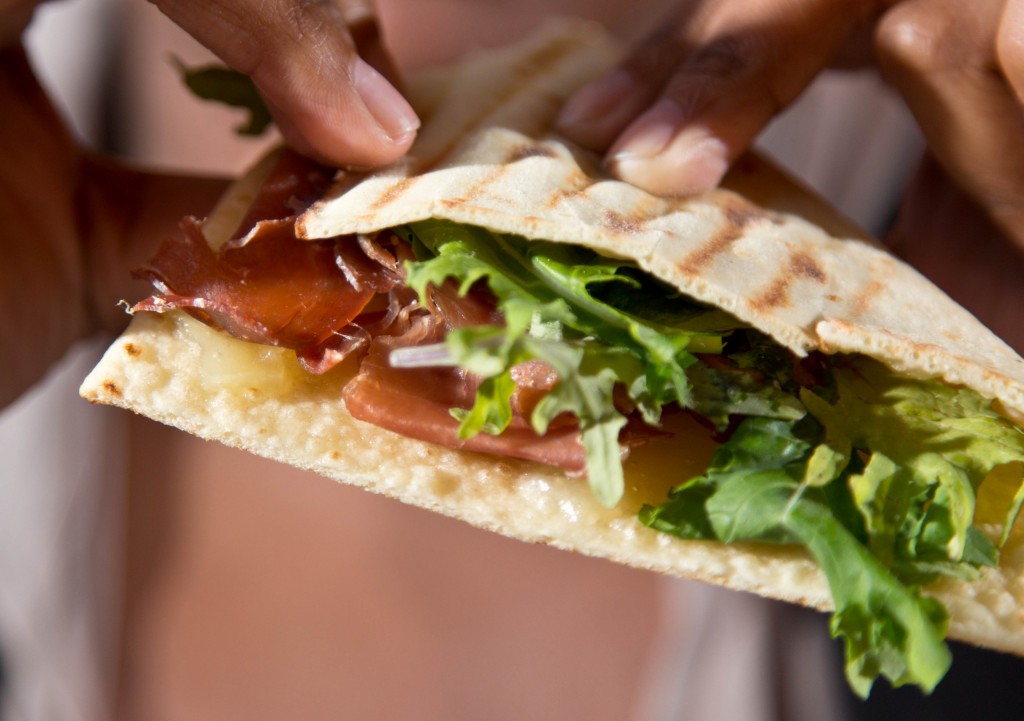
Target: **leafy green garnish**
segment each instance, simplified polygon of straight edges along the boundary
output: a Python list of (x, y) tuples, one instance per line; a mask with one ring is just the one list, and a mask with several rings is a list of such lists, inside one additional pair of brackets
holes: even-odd
[(262, 97), (251, 79), (247, 76), (223, 65), (210, 65), (194, 68), (188, 68), (177, 58), (173, 60), (189, 90), (199, 98), (218, 102), (247, 111), (248, 116), (245, 122), (235, 129), (239, 134), (253, 136), (261, 135), (272, 124), (273, 119)]
[[(949, 666), (949, 654), (942, 641), (947, 616), (940, 605), (916, 590), (941, 575), (966, 578), (977, 575), (976, 566), (995, 564), (997, 547), (973, 525), (975, 489), (994, 468), (1024, 458), (1024, 430), (1003, 419), (978, 394), (939, 383), (897, 377), (875, 361), (859, 358), (838, 361), (833, 369), (835, 400), (832, 404), (807, 390), (803, 397), (811, 416), (798, 421), (749, 418), (715, 453), (707, 473), (675, 488), (666, 504), (642, 509), (641, 520), (649, 526), (690, 539), (800, 543), (807, 548), (827, 576), (835, 608), (831, 630), (846, 641), (848, 679), (854, 690), (866, 697), (876, 676), (886, 676), (895, 686), (911, 682), (930, 692)], [(1006, 522), (1011, 525), (1020, 506), (1014, 501), (1007, 510)]]
[(800, 543), (807, 547), (827, 577), (835, 609), (831, 624), (832, 634), (846, 639), (848, 680), (855, 691), (866, 697), (874, 678), (883, 674), (895, 684), (914, 683), (930, 691), (944, 675), (951, 658), (943, 642), (945, 615), (940, 604), (903, 585), (836, 519), (824, 490), (804, 483), (807, 465), (816, 446), (813, 436), (814, 421), (798, 423), (754, 417), (743, 422), (730, 439), (716, 450), (707, 473), (675, 489), (666, 505), (642, 509), (641, 521), (654, 528), (690, 539), (711, 539), (725, 542), (748, 541)]
[[(462, 295), (483, 287), (495, 297), (505, 325), (462, 328), (448, 334), (446, 361), (483, 377), (472, 409), (454, 409), (463, 439), (480, 432), (501, 433), (512, 419), (513, 367), (529, 360), (542, 360), (560, 379), (534, 408), (529, 422), (541, 434), (557, 416), (569, 412), (579, 423), (590, 483), (597, 500), (612, 506), (624, 493), (618, 436), (627, 419), (614, 400), (622, 392), (650, 425), (658, 425), (664, 404), (675, 403), (699, 413), (723, 431), (745, 418), (717, 450), (706, 473), (679, 485), (665, 504), (641, 510), (641, 521), (657, 529), (689, 539), (803, 544), (819, 564), (830, 585), (834, 606), (832, 634), (845, 640), (848, 682), (865, 697), (878, 676), (931, 691), (947, 670), (951, 657), (943, 641), (948, 617), (940, 604), (919, 589), (939, 577), (972, 578), (997, 559), (998, 546), (974, 524), (976, 491), (993, 469), (1002, 468), (1019, 489), (1004, 501), (1002, 544), (1024, 503), (1024, 431), (995, 413), (977, 394), (940, 383), (898, 377), (881, 364), (863, 357), (830, 359), (812, 375), (797, 376), (792, 354), (721, 311), (708, 309), (643, 274), (634, 264), (559, 244), (535, 242), (441, 221), (423, 221), (397, 230), (413, 244), (418, 260), (407, 265), (407, 283), (425, 300), (431, 288), (455, 281)], [(728, 354), (727, 362), (703, 362), (704, 354)]]
[[(484, 378), (472, 410), (455, 412), (460, 421), (459, 437), (466, 438), (478, 432), (501, 432), (511, 419), (509, 374), (513, 366), (536, 358), (556, 371), (559, 381), (535, 408), (529, 421), (540, 434), (557, 415), (570, 412), (579, 422), (589, 482), (597, 499), (612, 506), (622, 497), (624, 483), (617, 435), (627, 420), (615, 403), (615, 388), (622, 388), (648, 424), (658, 425), (664, 403), (676, 402), (688, 408), (693, 402), (687, 369), (697, 363), (696, 353), (721, 353), (723, 333), (742, 324), (724, 314), (691, 302), (675, 302), (675, 315), (663, 303), (655, 320), (645, 317), (638, 303), (623, 302), (631, 313), (602, 299), (625, 296), (642, 285), (631, 262), (603, 258), (583, 249), (550, 243), (529, 243), (479, 228), (426, 220), (397, 230), (414, 245), (420, 260), (407, 266), (407, 284), (425, 299), (429, 288), (457, 278), (461, 295), (469, 292), (478, 283), (484, 283), (497, 300), (506, 325), (458, 329), (450, 333), (446, 342), (451, 355), (450, 361)], [(724, 394), (716, 402), (716, 409), (746, 401), (746, 391)], [(653, 294), (677, 294), (665, 285)]]
[[(863, 473), (850, 479), (851, 489), (869, 525), (872, 551), (884, 560), (889, 558), (897, 573), (927, 580), (935, 573), (919, 574), (927, 562), (943, 563), (961, 561), (969, 550), (972, 557), (995, 559), (994, 544), (971, 530), (978, 486), (994, 467), (1024, 459), (1024, 431), (993, 411), (990, 403), (971, 391), (936, 382), (898, 377), (879, 363), (862, 359), (835, 367), (834, 374), (838, 401), (832, 405), (809, 391), (801, 396), (809, 411), (825, 425), (827, 443), (838, 452), (848, 456), (856, 449), (873, 454)], [(905, 567), (918, 561), (923, 565)]]

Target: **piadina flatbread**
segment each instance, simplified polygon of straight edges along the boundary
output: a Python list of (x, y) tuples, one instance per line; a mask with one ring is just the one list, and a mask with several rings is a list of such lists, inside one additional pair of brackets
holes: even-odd
[[(711, 459), (737, 428), (711, 433), (688, 412), (664, 417), (671, 435), (656, 435), (631, 450), (622, 467), (625, 480), (609, 504), (578, 474), (553, 465), (419, 441), (352, 417), (342, 397), (354, 373), (351, 359), (319, 375), (302, 369), (293, 350), (238, 339), (170, 306), (137, 313), (81, 387), (84, 398), (129, 409), (207, 439), (215, 440), (525, 541), (540, 542), (634, 566), (828, 610), (839, 606), (836, 579), (825, 578), (806, 528), (832, 528), (800, 504), (815, 494), (842, 493), (849, 510), (865, 514), (850, 524), (868, 552), (889, 559), (905, 581), (913, 611), (889, 610), (886, 591), (859, 577), (841, 580), (846, 622), (834, 621), (834, 631), (846, 639), (850, 681), (863, 694), (878, 675), (932, 689), (949, 663), (930, 641), (919, 641), (917, 624), (933, 621), (940, 639), (945, 628), (942, 610), (917, 596), (915, 578), (949, 612), (948, 636), (1013, 653), (1024, 653), (1024, 536), (1011, 527), (1020, 501), (1024, 404), (1024, 360), (947, 295), (757, 156), (741, 159), (720, 189), (692, 198), (657, 197), (608, 175), (595, 155), (560, 138), (551, 126), (562, 104), (576, 88), (614, 64), (620, 51), (593, 25), (557, 23), (512, 48), (489, 51), (411, 83), (410, 94), (426, 121), (408, 158), (372, 174), (339, 173), (322, 197), (291, 221), (303, 243), (342, 236), (367, 237), (396, 227), (422, 245), (430, 227), (483, 229), (484, 237), (581, 248), (654, 277), (664, 288), (727, 314), (742, 328), (769, 337), (796, 360), (825, 355), (853, 360), (852, 379), (881, 372), (897, 388), (942, 387), (936, 406), (961, 408), (968, 396), (984, 410), (981, 420), (968, 413), (926, 439), (928, 464), (942, 481), (930, 486), (839, 436), (861, 434), (833, 418), (831, 451), (807, 450), (799, 474), (789, 465), (762, 469), (789, 498), (780, 514), (800, 517), (799, 533), (767, 527), (729, 544), (717, 539), (756, 521), (721, 519), (722, 498), (693, 517), (640, 521), (641, 508), (663, 505), (671, 488), (694, 478), (708, 478), (709, 458), (723, 484), (742, 453)], [(235, 187), (203, 228), (211, 247), (221, 244), (245, 214), (260, 172)], [(960, 494), (972, 496), (973, 527), (932, 539), (933, 529), (958, 528), (956, 509), (937, 519), (938, 502)], [(994, 471), (979, 471), (958, 440), (964, 432), (999, 443)], [(997, 566), (981, 562), (949, 575), (929, 543), (963, 556), (1000, 547)], [(903, 432), (891, 414), (865, 417), (866, 436)], [(803, 390), (798, 393), (819, 417), (829, 417), (832, 401)], [(986, 477), (965, 483), (948, 480), (950, 463)], [(933, 412), (919, 410), (914, 389), (902, 406), (917, 419)], [(909, 570), (899, 555), (916, 553), (925, 560)], [(691, 487), (704, 501), (716, 486), (709, 482)], [(892, 634), (879, 650), (863, 637)], [(900, 514), (910, 507), (919, 515), (908, 525)], [(848, 462), (857, 466), (844, 476), (835, 469)], [(858, 615), (886, 619), (873, 627)], [(838, 476), (847, 491), (828, 486)], [(202, 318), (202, 303), (188, 308)]]

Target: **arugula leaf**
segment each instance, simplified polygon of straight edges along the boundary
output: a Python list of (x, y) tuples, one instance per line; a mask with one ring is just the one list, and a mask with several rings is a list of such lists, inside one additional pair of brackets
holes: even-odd
[(563, 412), (572, 413), (579, 421), (582, 441), (587, 461), (588, 481), (595, 496), (601, 503), (609, 507), (618, 502), (625, 490), (618, 433), (626, 423), (626, 417), (616, 409), (613, 394), (616, 384), (622, 384), (637, 393), (643, 382), (643, 363), (628, 350), (612, 348), (594, 343), (571, 345), (563, 343), (528, 340), (534, 356), (550, 365), (559, 376), (559, 382), (537, 405), (531, 418), (532, 426), (542, 435), (551, 421)]
[(712, 422), (721, 431), (728, 426), (730, 415), (769, 417), (794, 420), (804, 417), (806, 410), (802, 403), (792, 394), (754, 377), (742, 370), (732, 370), (697, 364), (688, 370), (688, 376), (693, 390), (689, 405), (692, 409)]
[[(827, 444), (848, 456), (855, 450), (872, 455), (863, 473), (852, 476), (849, 484), (869, 530), (872, 551), (892, 565), (901, 577), (928, 580), (947, 570), (959, 575), (956, 564), (969, 557), (975, 561), (995, 558), (994, 545), (972, 527), (977, 488), (993, 468), (1024, 459), (1024, 430), (1000, 417), (988, 402), (973, 392), (938, 382), (898, 377), (878, 362), (860, 357), (836, 362), (833, 371), (837, 400), (830, 404), (814, 393), (804, 392), (801, 397), (807, 409), (824, 425)], [(1008, 522), (1012, 524), (1014, 509), (1008, 509)]]
[[(601, 294), (622, 298), (646, 283), (632, 274), (634, 267), (630, 262), (605, 259), (582, 249), (548, 243), (528, 243), (482, 229), (433, 220), (402, 227), (397, 232), (412, 243), (419, 260), (407, 265), (407, 284), (425, 300), (430, 288), (455, 279), (463, 295), (477, 283), (486, 282), (505, 318), (505, 327), (461, 328), (448, 334), (449, 361), (485, 378), (471, 410), (454, 412), (461, 422), (459, 434), (464, 439), (478, 432), (501, 432), (511, 417), (511, 389), (506, 381), (513, 366), (531, 359), (541, 359), (554, 369), (560, 380), (532, 412), (531, 424), (541, 434), (556, 415), (569, 412), (578, 419), (587, 463), (588, 479), (596, 497), (606, 505), (615, 505), (624, 489), (618, 434), (627, 419), (615, 406), (614, 389), (623, 387), (648, 424), (658, 425), (663, 404), (674, 401), (692, 405), (687, 369), (697, 364), (691, 348), (701, 352), (721, 352), (723, 330), (711, 330), (713, 325), (738, 326), (739, 322), (694, 303), (680, 303), (676, 316), (662, 303), (657, 321), (618, 309), (600, 298)], [(716, 401), (716, 409), (738, 404), (755, 391), (745, 389)], [(774, 399), (756, 403), (766, 409)], [(693, 323), (702, 323), (700, 329), (687, 329)], [(665, 286), (658, 291), (675, 294)]]
[(215, 101), (234, 107), (244, 109), (248, 114), (246, 121), (235, 130), (241, 135), (260, 136), (273, 122), (273, 118), (255, 85), (249, 77), (230, 68), (220, 65), (210, 65), (197, 68), (189, 68), (176, 58), (172, 58), (186, 85), (193, 94), (202, 99)]
[(882, 674), (894, 684), (915, 683), (930, 692), (946, 672), (951, 658), (943, 642), (946, 615), (940, 604), (901, 584), (835, 516), (822, 489), (803, 483), (808, 462), (815, 450), (814, 423), (751, 418), (743, 422), (731, 438), (716, 450), (706, 474), (674, 490), (667, 505), (643, 508), (640, 518), (647, 525), (686, 538), (726, 541), (797, 542), (804, 544), (821, 567), (828, 580), (835, 608), (831, 624), (832, 634), (845, 639), (848, 681), (857, 693), (866, 697), (875, 678)]
[(452, 415), (460, 421), (458, 436), (460, 440), (465, 440), (482, 431), (492, 435), (499, 435), (507, 428), (512, 419), (512, 412), (510, 400), (515, 390), (515, 384), (510, 371), (505, 371), (500, 374), (488, 377), (478, 387), (475, 404), (469, 411), (459, 408), (451, 408)]

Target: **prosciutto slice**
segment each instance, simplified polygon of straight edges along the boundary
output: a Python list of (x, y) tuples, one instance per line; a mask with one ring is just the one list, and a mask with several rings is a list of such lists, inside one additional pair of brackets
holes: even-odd
[(309, 369), (323, 373), (345, 355), (337, 350), (345, 346), (343, 331), (363, 312), (377, 294), (386, 293), (402, 281), (397, 262), (383, 247), (371, 247), (352, 236), (316, 241), (299, 241), (295, 235), (295, 217), (321, 194), (330, 176), (326, 170), (294, 153), (283, 151), (233, 236), (217, 250), (212, 249), (204, 236), (202, 222), (192, 217), (182, 220), (180, 235), (166, 239), (153, 259), (135, 274), (151, 281), (160, 293), (136, 304), (132, 311), (163, 311), (180, 307), (208, 324), (243, 340), (294, 349)]
[(521, 411), (522, 404), (513, 402), (513, 418), (508, 428), (498, 436), (481, 432), (467, 440), (458, 439), (459, 422), (451, 413), (452, 408), (470, 409), (480, 380), (458, 368), (448, 367), (402, 369), (389, 366), (388, 356), (394, 348), (423, 342), (437, 342), (443, 338), (443, 323), (435, 322), (427, 333), (413, 330), (416, 343), (409, 343), (407, 338), (382, 336), (374, 340), (356, 375), (345, 387), (343, 394), (347, 409), (354, 417), (409, 437), (450, 447), (534, 461), (560, 467), (575, 476), (585, 473), (585, 456), (577, 425), (573, 423), (555, 423), (543, 437), (535, 432)]
[(182, 222), (182, 235), (166, 241), (152, 261), (136, 274), (151, 281), (161, 293), (136, 304), (132, 310), (162, 311), (182, 307), (201, 320), (240, 339), (309, 352), (328, 342), (334, 335), (354, 320), (376, 294), (381, 278), (354, 288), (338, 266), (338, 256), (362, 253), (352, 238), (318, 242), (296, 242), (291, 221), (264, 221), (244, 245), (227, 244), (217, 253), (209, 249), (197, 220), (189, 218)]

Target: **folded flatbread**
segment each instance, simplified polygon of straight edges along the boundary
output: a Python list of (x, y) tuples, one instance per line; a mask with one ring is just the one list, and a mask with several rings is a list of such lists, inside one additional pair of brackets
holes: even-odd
[[(867, 355), (910, 377), (935, 378), (993, 400), (1006, 418), (1024, 419), (1024, 360), (951, 299), (788, 178), (754, 156), (740, 160), (721, 189), (692, 198), (659, 198), (608, 176), (595, 156), (561, 139), (551, 128), (559, 107), (575, 88), (614, 64), (619, 51), (594, 27), (569, 23), (552, 27), (514, 48), (493, 51), (412, 85), (411, 94), (426, 120), (413, 151), (402, 162), (370, 175), (340, 173), (327, 195), (298, 218), (299, 235), (312, 239), (377, 231), (434, 217), (533, 239), (581, 245), (608, 256), (627, 259), (691, 297), (726, 311), (801, 356), (814, 352)], [(300, 369), (291, 351), (236, 340), (177, 311), (164, 314), (139, 313), (81, 386), (88, 400), (124, 407), (173, 426), (526, 541), (541, 542), (643, 568), (825, 609), (832, 607), (829, 589), (819, 568), (801, 548), (790, 545), (687, 541), (650, 529), (636, 519), (641, 504), (661, 502), (670, 487), (703, 471), (713, 443), (653, 442), (635, 451), (626, 465), (626, 495), (611, 509), (596, 500), (585, 482), (551, 466), (447, 448), (407, 438), (352, 418), (341, 399), (346, 373), (312, 375)], [(997, 568), (983, 568), (976, 580), (941, 580), (926, 589), (950, 610), (950, 637), (1024, 654), (1024, 533), (1009, 533)], [(1006, 495), (1013, 496), (1019, 473), (1007, 473)]]

